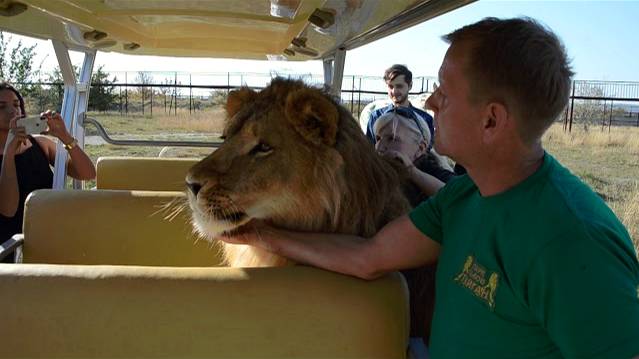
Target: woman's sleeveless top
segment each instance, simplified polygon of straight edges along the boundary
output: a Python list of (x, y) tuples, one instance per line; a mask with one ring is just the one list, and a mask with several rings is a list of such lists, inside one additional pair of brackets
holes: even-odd
[[(36, 189), (52, 188), (53, 178), (53, 174), (48, 160), (44, 151), (33, 137), (29, 135), (28, 139), (33, 145), (24, 152), (15, 156), (15, 162), (19, 192), (19, 200), (17, 212), (14, 217), (6, 217), (0, 214), (0, 243), (8, 240), (12, 235), (22, 232), (24, 205), (27, 195)], [(0, 165), (2, 162), (4, 156), (0, 155)]]

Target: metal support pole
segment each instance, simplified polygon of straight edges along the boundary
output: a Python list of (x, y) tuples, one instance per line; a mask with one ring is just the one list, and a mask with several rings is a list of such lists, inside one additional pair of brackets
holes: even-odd
[(342, 48), (335, 51), (332, 58), (323, 58), (324, 84), (330, 89), (330, 93), (341, 101), (341, 92), (343, 77), (344, 66), (345, 62), (346, 50)]
[(342, 48), (335, 51), (335, 57), (333, 63), (333, 70), (332, 87), (332, 92), (336, 97), (341, 99), (341, 94), (342, 84), (344, 72), (345, 59), (346, 55), (346, 50)]
[[(74, 70), (69, 56), (68, 49), (65, 44), (57, 40), (51, 40), (54, 48), (63, 79), (65, 89), (61, 112), (62, 117), (68, 130), (77, 139), (79, 148), (84, 148), (84, 128), (82, 125), (82, 120), (84, 115), (87, 110), (90, 90), (91, 76), (95, 60), (96, 50), (88, 49), (84, 49), (84, 59), (80, 74), (79, 82), (77, 82)], [(56, 155), (54, 169), (53, 189), (65, 189), (67, 152), (64, 148), (62, 143), (58, 142), (56, 149)], [(73, 188), (78, 189), (82, 187), (82, 182), (74, 179)]]
[(333, 74), (333, 58), (326, 58), (324, 59), (323, 60), (323, 69), (324, 83), (325, 87), (330, 88), (332, 84)]

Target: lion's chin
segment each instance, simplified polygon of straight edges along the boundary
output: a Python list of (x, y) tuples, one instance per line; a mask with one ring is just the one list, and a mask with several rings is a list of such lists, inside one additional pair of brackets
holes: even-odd
[(252, 219), (244, 213), (240, 213), (229, 216), (227, 216), (222, 220), (212, 216), (205, 216), (194, 213), (193, 216), (193, 221), (196, 231), (203, 237), (210, 241), (225, 233), (231, 232), (249, 222)]

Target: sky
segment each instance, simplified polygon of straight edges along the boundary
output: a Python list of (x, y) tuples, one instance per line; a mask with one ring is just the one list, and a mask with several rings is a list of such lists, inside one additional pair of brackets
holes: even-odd
[[(416, 76), (436, 76), (447, 47), (440, 37), (460, 27), (490, 16), (504, 18), (520, 16), (532, 17), (551, 28), (564, 42), (576, 74), (576, 80), (639, 81), (639, 49), (637, 37), (639, 33), (639, 0), (617, 1), (503, 1), (481, 0), (459, 9), (370, 44), (347, 52), (344, 75), (381, 76), (386, 68), (395, 63), (406, 64)], [(102, 65), (106, 71), (114, 72), (127, 71), (172, 71), (196, 73), (239, 72), (267, 73), (271, 71), (322, 74), (322, 65), (320, 61), (304, 62), (279, 62), (194, 58), (161, 58), (149, 56), (134, 56), (99, 52), (96, 58), (96, 67)], [(48, 42), (28, 39), (27, 43), (38, 43), (39, 62), (43, 62), (43, 69), (47, 71), (55, 67), (56, 61), (52, 46)], [(82, 57), (72, 54), (72, 60), (79, 64)], [(15, 35), (14, 39), (26, 39)]]

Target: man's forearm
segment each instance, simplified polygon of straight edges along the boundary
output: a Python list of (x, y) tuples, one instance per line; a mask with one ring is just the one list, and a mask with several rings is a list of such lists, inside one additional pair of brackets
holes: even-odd
[(270, 251), (298, 262), (365, 279), (374, 279), (384, 273), (373, 268), (375, 261), (371, 258), (370, 243), (367, 239), (357, 236), (329, 233), (317, 233), (293, 232), (269, 227), (258, 231), (254, 245), (258, 246)]

